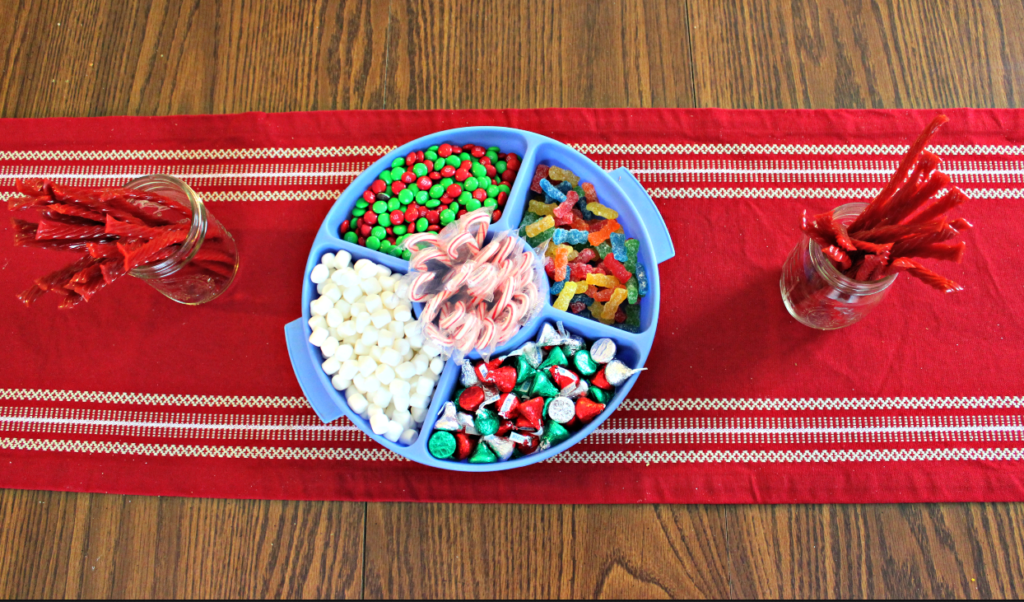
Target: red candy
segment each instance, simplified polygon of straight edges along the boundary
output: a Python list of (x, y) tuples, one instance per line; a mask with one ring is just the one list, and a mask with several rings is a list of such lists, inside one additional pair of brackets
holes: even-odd
[(539, 446), (539, 439), (537, 436), (527, 433), (520, 433), (521, 436), (525, 438), (525, 442), (516, 442), (516, 449), (525, 454), (529, 454), (535, 451)]
[(458, 461), (464, 460), (470, 456), (475, 446), (473, 438), (462, 432), (453, 433), (456, 439), (456, 450), (453, 458)]
[(497, 413), (501, 418), (508, 419), (516, 418), (519, 414), (519, 409), (520, 403), (517, 397), (509, 392), (500, 397), (496, 404), (496, 409)]
[(515, 368), (511, 366), (504, 366), (491, 370), (489, 374), (490, 380), (499, 390), (506, 393), (510, 392), (515, 388), (517, 376)]
[(472, 386), (463, 391), (458, 400), (458, 405), (464, 410), (470, 412), (474, 412), (480, 407), (483, 402), (485, 397), (483, 389), (478, 386)]
[(542, 414), (544, 406), (544, 399), (540, 397), (536, 397), (527, 401), (520, 403), (519, 408), (520, 417), (535, 430), (542, 428), (543, 421)]
[(422, 190), (428, 190), (433, 184), (432, 180), (426, 176), (422, 176), (417, 181), (417, 187)]
[(390, 213), (390, 220), (394, 225), (398, 225), (403, 224), (405, 220), (405, 216), (403, 212), (399, 210), (395, 210)]
[(564, 367), (560, 366), (551, 366), (549, 370), (552, 380), (560, 389), (564, 389), (570, 386), (574, 387), (579, 384), (580, 380), (578, 375)]
[(590, 384), (595, 387), (606, 390), (612, 388), (612, 387), (605, 377), (605, 369), (603, 365), (597, 373), (591, 380)]
[(615, 259), (612, 253), (608, 253), (602, 261), (601, 264), (605, 268), (622, 283), (628, 282), (632, 276), (622, 263)]
[(439, 146), (436, 152), (439, 157), (445, 158), (451, 155), (453, 151), (452, 145), (445, 143)]
[(576, 401), (576, 418), (584, 423), (588, 423), (600, 414), (604, 409), (606, 405), (592, 401), (586, 397), (582, 397)]
[(496, 433), (497, 436), (503, 437), (513, 430), (515, 424), (510, 420), (505, 419), (499, 422), (499, 427)]
[(371, 184), (370, 189), (375, 193), (383, 193), (387, 188), (387, 183), (383, 180), (378, 179)]
[(453, 198), (457, 198), (462, 192), (462, 188), (456, 184), (452, 184), (446, 189), (446, 193), (449, 197)]

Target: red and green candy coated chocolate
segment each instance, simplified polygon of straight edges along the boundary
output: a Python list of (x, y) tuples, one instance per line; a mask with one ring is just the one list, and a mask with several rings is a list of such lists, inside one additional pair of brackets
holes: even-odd
[(406, 259), (411, 258), (411, 252), (401, 246), (409, 234), (431, 231), (436, 232), (468, 212), (484, 207), (493, 207), (492, 222), (500, 218), (520, 167), (520, 158), (514, 153), (502, 153), (498, 147), (485, 147), (472, 143), (460, 146), (444, 143), (397, 158), (374, 180), (357, 201), (349, 218), (340, 225), (339, 234), (345, 241)]

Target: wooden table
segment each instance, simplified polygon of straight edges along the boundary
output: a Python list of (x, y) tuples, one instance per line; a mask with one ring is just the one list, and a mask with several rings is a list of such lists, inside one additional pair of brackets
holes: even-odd
[[(804, 0), (785, 3), (722, 0), (566, 2), (313, 1), (273, 2), (143, 0), (76, 2), (0, 0), (0, 115), (7, 117), (134, 115), (347, 109), (566, 107), (884, 108), (1020, 106), (1024, 96), (1024, 5), (1021, 0), (965, 2)], [(0, 493), (0, 596), (7, 597), (740, 597), (1024, 597), (1024, 504), (978, 504), (843, 506), (478, 506), (411, 504), (237, 501), (6, 491)]]

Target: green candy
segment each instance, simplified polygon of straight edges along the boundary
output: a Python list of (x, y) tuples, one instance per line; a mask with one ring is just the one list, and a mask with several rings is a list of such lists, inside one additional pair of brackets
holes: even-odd
[(404, 163), (403, 159), (403, 167), (394, 167), (391, 172), (392, 181), (400, 181), (405, 172)]
[(384, 227), (380, 226), (374, 226), (371, 230), (371, 236), (376, 237), (379, 241), (387, 237), (387, 233)]
[(414, 175), (418, 178), (428, 175), (429, 171), (424, 163), (416, 163), (412, 169)]
[(425, 206), (429, 209), (434, 209), (438, 207), (441, 203), (439, 199), (436, 199), (432, 198), (427, 202)]
[(486, 408), (481, 408), (477, 413), (474, 419), (474, 425), (477, 430), (483, 436), (491, 435), (496, 433), (500, 425), (499, 419), (496, 413)]
[(611, 253), (613, 249), (608, 241), (604, 241), (594, 248), (602, 260), (610, 253)]
[(428, 449), (433, 456), (439, 459), (446, 459), (450, 457), (455, 453), (457, 445), (456, 438), (450, 433), (446, 431), (435, 431), (431, 436), (428, 442)]
[(387, 202), (380, 200), (382, 201), (377, 201), (373, 203), (372, 208), (373, 212), (377, 214), (381, 214), (387, 211)]
[(387, 201), (387, 207), (389, 212), (399, 210), (401, 206), (401, 203), (398, 198), (392, 198)]
[(628, 239), (624, 242), (627, 253), (627, 259), (624, 265), (627, 271), (631, 273), (636, 273), (637, 257), (639, 249), (639, 241), (636, 239)]
[(461, 152), (458, 156), (460, 160), (460, 165), (462, 161), (475, 161), (475, 158), (472, 157), (469, 152), (465, 151)]
[(403, 235), (407, 233), (407, 226), (403, 224), (393, 226), (393, 233), (397, 236)]
[(356, 208), (365, 209), (369, 207), (369, 203), (363, 199), (361, 199), (356, 202), (355, 206)]
[(457, 202), (453, 202), (449, 205), (449, 209), (454, 213), (457, 214), (461, 208), (460, 204)]
[(547, 358), (540, 364), (539, 368), (542, 370), (554, 366), (568, 366), (568, 361), (561, 347), (554, 347), (548, 354)]
[(590, 399), (598, 403), (606, 404), (611, 396), (611, 392), (601, 389), (597, 387), (591, 386), (587, 394)]
[(447, 178), (442, 178), (439, 182), (440, 185), (447, 191), (448, 187), (455, 183), (454, 179), (450, 178), (451, 177), (445, 177)]
[(481, 202), (471, 197), (465, 203), (465, 207), (467, 211), (474, 211), (481, 208), (482, 206)]
[(383, 180), (389, 187), (392, 182), (392, 179), (390, 174), (390, 170), (386, 170), (379, 175), (379, 179)]
[[(495, 199), (491, 198), (487, 198), (483, 203), (484, 208), (485, 207), (490, 207), (492, 208), (497, 206), (497, 202)], [(554, 228), (552, 228), (548, 230), (553, 232)]]
[(488, 186), (486, 190), (488, 197), (493, 198), (497, 196), (499, 192), (498, 186), (491, 184), (493, 185)]
[(437, 199), (441, 198), (444, 194), (444, 187), (439, 184), (433, 184), (429, 190), (429, 195), (431, 199)]
[(513, 393), (522, 398), (525, 398), (529, 396), (532, 384), (532, 378), (519, 383), (513, 390)]
[(639, 293), (638, 284), (635, 275), (629, 279), (626, 285), (627, 295), (627, 302), (630, 304), (636, 304), (639, 298)]
[(439, 158), (436, 152), (437, 148), (433, 147), (424, 152), (424, 158), (429, 161), (434, 162)]
[(377, 221), (378, 225), (385, 228), (391, 226), (392, 224), (389, 213), (385, 212), (378, 215)]
[(411, 251), (407, 249), (402, 250), (402, 255), (403, 259), (407, 260), (407, 261), (411, 259), (411, 255), (412, 255)]
[(516, 371), (517, 369), (517, 384), (531, 381), (537, 370), (532, 366), (524, 355), (519, 355), (517, 358)]
[(596, 364), (587, 350), (581, 348), (573, 357), (573, 363), (577, 371), (584, 376), (590, 376), (596, 373), (598, 369), (598, 365)]
[(569, 431), (562, 425), (550, 419), (545, 426), (544, 434), (539, 438), (552, 446), (556, 445), (566, 440), (570, 437)]
[(453, 154), (449, 156), (446, 160), (446, 164), (453, 167), (457, 169), (460, 167), (462, 161), (461, 157), (457, 156)]
[(538, 397), (551, 398), (557, 396), (559, 392), (559, 388), (553, 383), (545, 372), (539, 371), (534, 375), (529, 394), (531, 398)]
[(416, 220), (415, 224), (417, 232), (423, 232), (427, 231), (429, 224), (428, 220), (424, 217), (421, 217)]
[(475, 450), (469, 459), (469, 463), (477, 464), (478, 463), (492, 463), (497, 462), (498, 458), (489, 447), (481, 441), (477, 445)]
[(398, 200), (401, 205), (408, 205), (414, 200), (415, 196), (413, 192), (408, 187), (399, 192)]
[(492, 152), (496, 154), (500, 152), (500, 148), (497, 146), (490, 146), (492, 147), (487, 147), (486, 150), (487, 154)]
[(381, 244), (380, 239), (376, 237), (371, 235), (371, 236), (367, 237), (365, 241), (365, 246), (372, 250), (379, 250)]
[(430, 199), (428, 191), (421, 190), (415, 193), (415, 200), (417, 204), (424, 205)]
[(392, 246), (391, 242), (385, 239), (381, 241), (380, 250), (381, 251), (389, 254), (393, 254), (391, 252)]
[(353, 209), (352, 214), (353, 217), (361, 217), (366, 213), (366, 209), (364, 208), (355, 208), (357, 209)]
[(499, 162), (498, 155), (498, 149), (492, 147), (485, 152), (485, 156), (489, 158), (492, 164)]
[(458, 201), (464, 206), (472, 200), (473, 200), (471, 193), (464, 191), (458, 196)]
[(353, 231), (349, 231), (343, 235), (343, 239), (347, 242), (354, 244), (357, 244), (358, 239), (358, 235)]
[(405, 165), (405, 161), (403, 157), (399, 157), (399, 158), (394, 159), (391, 164), (392, 168), (404, 166)]
[(630, 304), (623, 307), (627, 317), (626, 324), (639, 329), (640, 323), (640, 307), (636, 304)]
[(475, 163), (471, 169), (471, 173), (478, 178), (486, 177), (487, 173), (486, 167), (479, 163)]
[(503, 182), (498, 185), (499, 188), (499, 192), (504, 192), (507, 194), (510, 192), (511, 188), (510, 186)]
[(441, 225), (445, 226), (451, 223), (455, 218), (455, 213), (451, 209), (447, 209), (439, 213), (440, 221)]
[(495, 162), (492, 158), (492, 162), (494, 163), (497, 173), (500, 174), (507, 170), (507, 163), (504, 161), (497, 161)]
[(463, 190), (471, 192), (475, 190), (479, 187), (479, 182), (476, 177), (471, 176), (463, 182)]

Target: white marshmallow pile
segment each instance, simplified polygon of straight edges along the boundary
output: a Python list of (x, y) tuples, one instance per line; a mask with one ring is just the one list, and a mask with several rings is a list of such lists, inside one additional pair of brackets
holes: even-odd
[(333, 388), (344, 392), (349, 408), (368, 421), (373, 432), (391, 441), (409, 445), (415, 441), (425, 417), (435, 385), (444, 366), (440, 349), (425, 341), (418, 322), (414, 319), (406, 285), (386, 267), (362, 258), (350, 266), (352, 258), (347, 251), (325, 254), (311, 272), (311, 279), (317, 286), (319, 297), (311, 302), (310, 343), (319, 347), (324, 358), (322, 369), (332, 377)]

